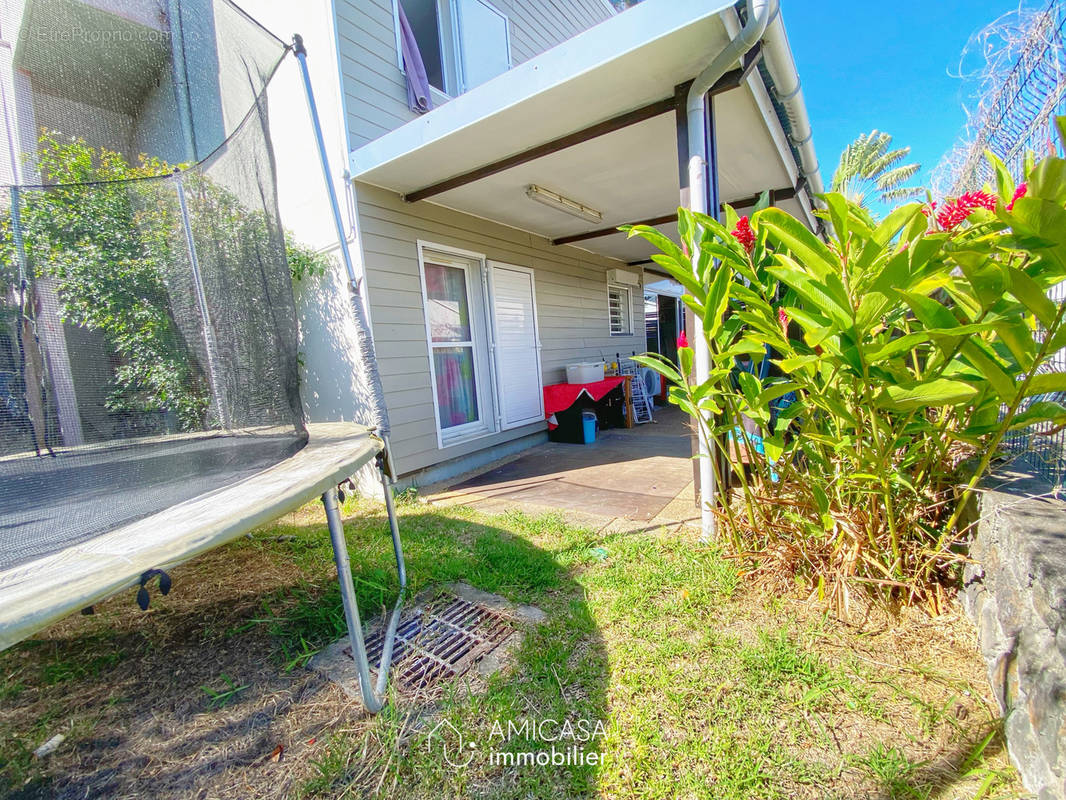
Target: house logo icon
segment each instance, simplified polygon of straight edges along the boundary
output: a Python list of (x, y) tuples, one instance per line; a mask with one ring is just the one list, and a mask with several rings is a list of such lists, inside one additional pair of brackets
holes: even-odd
[(427, 751), (440, 753), (445, 763), (456, 769), (465, 768), (472, 762), (476, 748), (476, 743), (465, 741), (461, 732), (449, 720), (442, 720), (429, 732), (426, 742)]

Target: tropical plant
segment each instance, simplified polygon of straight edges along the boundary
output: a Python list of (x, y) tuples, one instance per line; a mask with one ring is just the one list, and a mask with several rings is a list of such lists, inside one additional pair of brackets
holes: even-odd
[(671, 380), (670, 400), (700, 420), (700, 435), (725, 454), (740, 491), (719, 511), (731, 544), (739, 553), (761, 553), (760, 569), (792, 576), (845, 612), (856, 583), (907, 603), (924, 597), (936, 606), (942, 585), (950, 582), (969, 501), (1007, 431), (1040, 422), (1066, 423), (1066, 408), (1042, 396), (1066, 389), (1066, 374), (1045, 374), (1039, 368), (1066, 343), (1065, 306), (1048, 300), (1048, 290), (1066, 279), (1066, 160), (1050, 157), (1030, 169), (1026, 183), (1016, 187), (1003, 165), (991, 155), (998, 177), (998, 193), (974, 192), (951, 201), (939, 212), (917, 203), (902, 205), (877, 223), (863, 207), (834, 192), (823, 197), (834, 235), (824, 242), (784, 211), (766, 207), (741, 220), (728, 208), (725, 222), (679, 210), (680, 247), (651, 227), (629, 229), (660, 247), (653, 259), (686, 288), (685, 302), (700, 320), (712, 360), (708, 379), (691, 384), (692, 349), (680, 348), (678, 366), (650, 353), (638, 359)]
[(845, 148), (831, 182), (831, 191), (843, 195), (851, 202), (868, 209), (871, 198), (885, 204), (916, 198), (924, 192), (923, 188), (903, 186), (920, 170), (920, 164), (915, 163), (905, 164), (901, 163), (910, 153), (910, 147), (892, 149), (892, 135), (875, 130), (861, 134)]
[(296, 240), (295, 236), (287, 230), (285, 236), (285, 242), (290, 274), (293, 280), (300, 281), (325, 275), (334, 264), (330, 256)]

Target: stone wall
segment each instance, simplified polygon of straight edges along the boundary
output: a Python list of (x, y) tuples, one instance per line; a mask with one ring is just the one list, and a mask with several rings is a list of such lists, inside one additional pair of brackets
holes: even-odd
[(1043, 800), (1066, 800), (1066, 558), (1066, 503), (1051, 497), (1049, 487), (1022, 474), (1007, 472), (995, 476), (981, 496), (981, 517), (972, 540), (970, 554), (974, 561), (964, 572), (964, 605), (977, 627), (979, 643), (1002, 714), (1009, 753), (1027, 788)]

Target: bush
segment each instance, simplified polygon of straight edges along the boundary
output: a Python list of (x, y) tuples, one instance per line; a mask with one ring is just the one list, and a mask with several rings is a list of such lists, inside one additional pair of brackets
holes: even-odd
[(712, 359), (709, 379), (689, 384), (694, 351), (681, 347), (678, 366), (650, 353), (639, 359), (672, 381), (670, 400), (701, 420), (701, 434), (724, 453), (739, 486), (735, 504), (726, 503), (719, 514), (737, 552), (761, 554), (760, 569), (794, 577), (844, 612), (855, 584), (906, 602), (936, 597), (961, 557), (954, 546), (966, 528), (959, 523), (965, 506), (1007, 431), (1039, 422), (1066, 423), (1066, 408), (1039, 396), (1066, 389), (1066, 375), (1040, 373), (1040, 366), (1066, 344), (1065, 306), (1048, 300), (1048, 290), (1066, 278), (1066, 160), (1051, 157), (1030, 168), (1026, 185), (1017, 186), (997, 160), (998, 193), (969, 193), (941, 208), (914, 203), (898, 207), (881, 222), (839, 194), (826, 194), (823, 215), (833, 232), (824, 242), (784, 211), (767, 207), (742, 220), (729, 208), (724, 223), (679, 209), (680, 247), (650, 227), (630, 228), (663, 251), (653, 258), (687, 289), (684, 301), (701, 321)]
[[(182, 430), (198, 430), (220, 424), (209, 418), (211, 392), (207, 376), (193, 348), (199, 337), (182, 331), (180, 319), (193, 319), (187, 246), (173, 181), (161, 180), (175, 171), (169, 163), (143, 155), (132, 165), (121, 154), (45, 130), (39, 138), (36, 163), (47, 189), (27, 189), (21, 196), (20, 226), (29, 273), (54, 280), (64, 322), (101, 333), (116, 358), (106, 408), (113, 412), (174, 411)], [(277, 253), (278, 232), (261, 210), (248, 210), (233, 193), (192, 168), (184, 176), (189, 212), (202, 260), (211, 262), (228, 296), (210, 298), (217, 304), (261, 294), (261, 275), (253, 268), (262, 254)], [(330, 259), (284, 234), (290, 276), (296, 280), (325, 273)], [(14, 287), (19, 281), (18, 259), (9, 210), (0, 213), (0, 282)]]

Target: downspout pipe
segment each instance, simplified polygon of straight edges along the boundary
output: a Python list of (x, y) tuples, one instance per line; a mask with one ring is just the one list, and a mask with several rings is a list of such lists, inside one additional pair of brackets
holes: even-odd
[[(714, 201), (714, 209), (708, 207), (709, 187), (717, 187), (717, 164), (709, 162), (708, 139), (705, 123), (706, 115), (707, 93), (717, 80), (761, 40), (771, 19), (778, 14), (778, 0), (746, 0), (747, 20), (742, 29), (693, 81), (687, 96), (686, 109), (688, 147), (689, 208), (694, 212), (719, 217), (717, 197)], [(711, 423), (706, 418), (699, 432), (699, 464), (702, 537), (709, 538), (715, 534), (716, 523), (713, 509), (716, 501), (716, 487), (711, 459), (715, 457), (713, 445), (702, 429)], [(710, 350), (702, 330), (700, 335), (694, 337), (694, 354), (695, 379), (699, 384), (709, 379), (710, 372)], [(698, 243), (692, 255), (693, 262), (699, 262)]]

